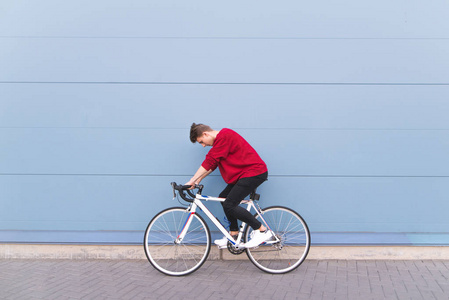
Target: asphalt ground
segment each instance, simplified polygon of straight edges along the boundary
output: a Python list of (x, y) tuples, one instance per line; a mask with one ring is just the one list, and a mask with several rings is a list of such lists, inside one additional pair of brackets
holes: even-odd
[(449, 260), (307, 260), (297, 269), (287, 274), (275, 275), (265, 273), (257, 268), (248, 260), (225, 261), (221, 260), (209, 260), (197, 271), (191, 275), (180, 277), (171, 277), (158, 272), (145, 260), (62, 260), (2, 259), (0, 263), (0, 299), (162, 299), (364, 299), (449, 299)]

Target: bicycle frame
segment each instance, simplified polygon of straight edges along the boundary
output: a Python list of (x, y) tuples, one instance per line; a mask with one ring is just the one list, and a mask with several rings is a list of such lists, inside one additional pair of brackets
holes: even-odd
[[(205, 214), (223, 234), (236, 248), (244, 248), (244, 244), (240, 242), (246, 226), (246, 223), (242, 222), (237, 239), (235, 240), (224, 227), (216, 218), (210, 211), (201, 201), (207, 201), (224, 202), (225, 198), (212, 197), (203, 195), (197, 194), (191, 205), (189, 206), (188, 210), (190, 213), (187, 219), (183, 228), (177, 238), (175, 242), (177, 243), (181, 243), (185, 236), (187, 231), (190, 226), (192, 220), (192, 216), (196, 213), (196, 209), (199, 207)], [(242, 200), (240, 204), (247, 204), (246, 209), (250, 212), (252, 207), (260, 217), (266, 227), (271, 230), (269, 226), (263, 217), (259, 209), (257, 208), (252, 199), (247, 200)], [(280, 240), (276, 237), (276, 240), (267, 242), (268, 243), (276, 243)]]

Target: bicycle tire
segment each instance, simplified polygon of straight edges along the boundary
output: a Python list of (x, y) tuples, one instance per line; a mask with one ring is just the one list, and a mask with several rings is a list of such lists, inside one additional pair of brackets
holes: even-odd
[[(268, 273), (275, 274), (281, 274), (290, 272), (297, 268), (307, 257), (310, 247), (311, 242), (310, 233), (307, 225), (303, 218), (296, 212), (290, 208), (279, 206), (272, 206), (262, 210), (262, 215), (270, 228), (281, 241), (275, 244), (264, 243), (258, 247), (246, 249), (247, 255), (251, 262), (260, 269)], [(246, 243), (249, 239), (250, 235), (253, 230), (248, 225), (243, 236)], [(260, 216), (256, 213), (255, 218), (264, 223), (260, 220)]]
[[(189, 212), (185, 207), (172, 207), (158, 213), (149, 223), (146, 229), (144, 239), (144, 248), (147, 259), (157, 270), (167, 275), (174, 276), (181, 276), (190, 274), (200, 268), (206, 260), (210, 252), (211, 244), (210, 230), (202, 217), (198, 214)], [(186, 234), (182, 242), (177, 244), (175, 241), (186, 223), (188, 217), (193, 219)]]

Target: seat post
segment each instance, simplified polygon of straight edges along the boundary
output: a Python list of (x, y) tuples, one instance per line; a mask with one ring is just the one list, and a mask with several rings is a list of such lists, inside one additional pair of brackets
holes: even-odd
[(260, 194), (257, 194), (256, 191), (257, 189), (258, 188), (254, 189), (252, 193), (250, 195), (250, 199), (253, 200), (259, 200), (260, 198)]

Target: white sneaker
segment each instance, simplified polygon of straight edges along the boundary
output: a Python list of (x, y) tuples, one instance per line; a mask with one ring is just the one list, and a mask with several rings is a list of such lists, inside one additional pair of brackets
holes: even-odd
[(251, 233), (251, 240), (245, 244), (245, 247), (248, 248), (253, 248), (258, 246), (264, 242), (270, 239), (272, 236), (271, 232), (268, 230), (264, 231), (266, 232), (261, 232), (258, 230), (256, 230)]
[(225, 236), (221, 239), (214, 240), (214, 242), (217, 246), (222, 247), (226, 247), (228, 242), (228, 240)]

